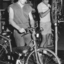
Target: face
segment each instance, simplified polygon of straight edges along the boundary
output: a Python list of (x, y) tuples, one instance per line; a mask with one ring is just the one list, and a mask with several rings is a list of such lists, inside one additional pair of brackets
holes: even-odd
[(49, 0), (43, 0), (44, 3), (49, 3)]
[(19, 0), (21, 4), (25, 4), (27, 1), (28, 0)]

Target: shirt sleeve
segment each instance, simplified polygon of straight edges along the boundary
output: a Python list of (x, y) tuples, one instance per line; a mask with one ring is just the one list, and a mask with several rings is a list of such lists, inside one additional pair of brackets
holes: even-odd
[(41, 7), (40, 3), (37, 7), (39, 13), (43, 11), (41, 11)]
[(42, 3), (38, 5), (37, 8), (39, 13), (42, 12), (44, 13), (47, 9), (48, 10), (46, 5), (45, 5)]

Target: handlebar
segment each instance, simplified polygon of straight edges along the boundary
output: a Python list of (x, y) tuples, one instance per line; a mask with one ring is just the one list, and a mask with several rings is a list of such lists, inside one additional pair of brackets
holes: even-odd
[(24, 36), (33, 32), (33, 30), (34, 32), (36, 28), (29, 27), (24, 30), (27, 31), (22, 33), (21, 32), (22, 36)]
[(32, 33), (37, 30), (39, 32), (43, 31), (43, 28), (39, 29), (36, 28), (38, 27), (32, 28), (34, 27), (29, 27), (24, 30), (27, 31), (22, 33), (23, 35), (22, 36), (26, 35), (30, 33)]

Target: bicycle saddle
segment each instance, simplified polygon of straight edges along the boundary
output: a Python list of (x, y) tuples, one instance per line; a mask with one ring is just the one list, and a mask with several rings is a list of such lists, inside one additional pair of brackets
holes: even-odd
[(13, 52), (19, 54), (23, 54), (27, 53), (30, 48), (29, 46), (19, 46), (21, 47), (17, 47), (13, 48)]

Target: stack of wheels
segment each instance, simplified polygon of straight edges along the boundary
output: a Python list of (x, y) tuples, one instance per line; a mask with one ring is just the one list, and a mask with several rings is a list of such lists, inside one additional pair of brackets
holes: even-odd
[(57, 55), (52, 51), (48, 49), (41, 48), (36, 50), (37, 54), (37, 58), (36, 59), (35, 52), (36, 51), (32, 51), (27, 58), (26, 63), (24, 64), (61, 64), (61, 62)]

